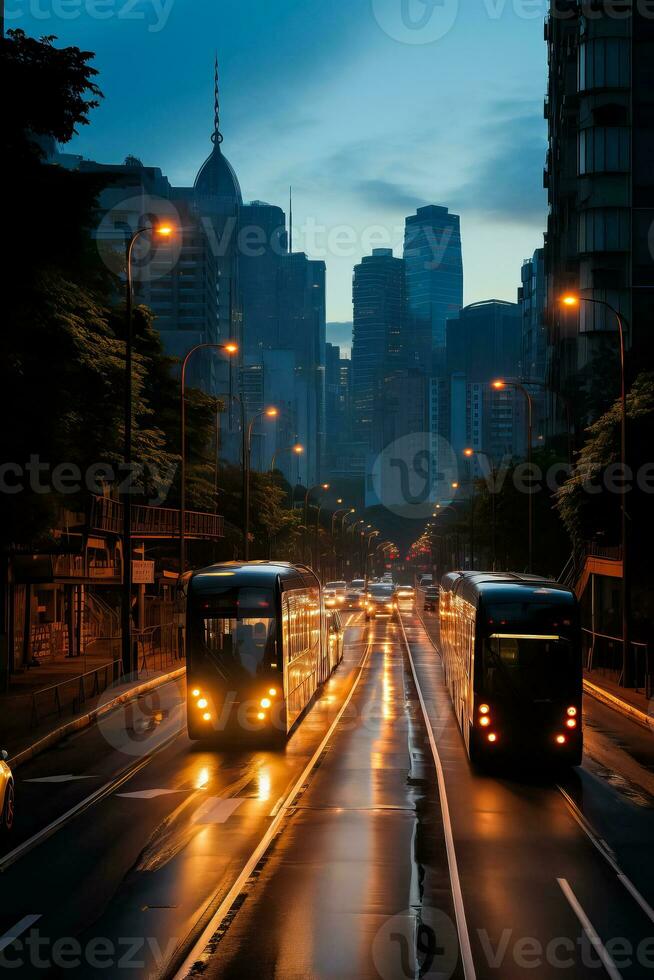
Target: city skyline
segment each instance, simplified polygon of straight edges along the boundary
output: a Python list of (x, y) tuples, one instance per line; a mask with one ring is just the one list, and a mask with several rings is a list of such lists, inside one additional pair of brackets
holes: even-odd
[[(294, 247), (328, 263), (327, 317), (331, 322), (351, 319), (351, 270), (372, 247), (391, 247), (401, 256), (405, 215), (426, 204), (441, 204), (461, 215), (464, 244), (465, 304), (490, 297), (514, 300), (520, 263), (541, 244), (545, 221), (545, 198), (540, 180), (546, 145), (541, 106), (545, 88), (545, 62), (539, 22), (522, 19), (509, 9), (494, 17), (486, 11), (461, 12), (454, 28), (432, 44), (406, 44), (389, 35), (371, 9), (331, 13), (311, 4), (310, 18), (283, 3), (275, 13), (276, 31), (266, 37), (269, 13), (255, 3), (249, 24), (231, 2), (218, 12), (198, 9), (189, 25), (180, 21), (181, 6), (174, 5), (160, 31), (146, 20), (122, 21), (120, 53), (114, 43), (115, 22), (82, 18), (55, 24), (61, 41), (93, 50), (105, 98), (90, 123), (65, 149), (98, 160), (117, 161), (132, 153), (149, 166), (159, 166), (174, 185), (189, 186), (205, 155), (212, 98), (214, 48), (220, 60), (223, 128), (227, 153), (240, 179), (245, 200), (262, 199), (284, 206), (290, 182), (294, 188)], [(470, 38), (466, 30), (481, 18), (494, 41), (493, 63), (508, 61), (490, 91), (471, 104), (465, 66), (474, 63), (476, 71), (490, 70), (490, 46)], [(131, 66), (129, 82), (123, 76), (122, 61), (146, 34), (145, 60)], [(431, 99), (455, 73), (459, 82), (433, 114)], [(26, 14), (6, 24), (42, 33), (45, 23)], [(260, 38), (256, 58), (242, 53), (255, 36)], [(378, 73), (381, 63), (392, 65), (387, 77)], [(496, 259), (492, 271), (485, 260), (491, 249)], [(330, 72), (330, 56), (338, 60), (339, 72)], [(347, 17), (348, 39), (337, 29)], [(418, 156), (411, 149), (418, 138), (422, 148)], [(179, 58), (193, 44), (193, 58)], [(407, 101), (413, 109), (408, 118), (402, 110)], [(519, 140), (520, 168), (513, 151)], [(350, 112), (341, 112), (346, 97)]]

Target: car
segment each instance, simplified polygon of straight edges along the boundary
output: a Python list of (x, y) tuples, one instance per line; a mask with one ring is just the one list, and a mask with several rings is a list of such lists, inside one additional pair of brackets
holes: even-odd
[(13, 775), (8, 763), (8, 754), (6, 750), (0, 751), (0, 834), (5, 835), (11, 832), (13, 828), (15, 816), (15, 788)]
[(396, 587), (395, 594), (398, 602), (407, 603), (412, 603), (415, 599), (415, 590), (413, 586), (407, 585), (399, 585)]
[(323, 591), (326, 608), (335, 608), (342, 607), (345, 602), (345, 595), (347, 586), (345, 581), (332, 581), (325, 584)]
[(342, 658), (344, 642), (344, 631), (341, 618), (337, 609), (327, 611), (326, 616), (327, 635), (330, 646), (334, 645), (334, 649), (330, 651), (330, 658), (331, 662), (339, 663)]
[(424, 609), (427, 611), (435, 611), (438, 609), (439, 599), (439, 587), (430, 585), (424, 591)]
[(344, 600), (342, 608), (345, 610), (359, 610), (364, 608), (365, 602), (362, 590), (348, 587), (344, 597)]
[(385, 615), (395, 619), (397, 612), (397, 604), (393, 586), (386, 583), (372, 583), (369, 587), (365, 597), (366, 620), (374, 619), (379, 615)]
[(365, 587), (365, 580), (361, 578), (353, 579), (349, 584), (348, 588), (352, 590), (356, 590), (363, 591)]

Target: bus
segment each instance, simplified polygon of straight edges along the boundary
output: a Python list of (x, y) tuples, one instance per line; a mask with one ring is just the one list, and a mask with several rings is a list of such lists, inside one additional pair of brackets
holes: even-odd
[(582, 665), (580, 616), (574, 592), (540, 576), (508, 573), (454, 572), (446, 574), (441, 581), (439, 600), (440, 636), (445, 678), (470, 760), (475, 763), (500, 755), (549, 757), (571, 767), (582, 763)]
[(320, 685), (328, 678), (342, 658), (342, 644), (332, 641), (326, 618), (320, 581), (310, 568), (281, 562), (223, 562), (193, 572), (186, 578), (187, 726), (191, 740), (210, 740), (245, 737), (249, 732), (284, 739), (309, 705)]

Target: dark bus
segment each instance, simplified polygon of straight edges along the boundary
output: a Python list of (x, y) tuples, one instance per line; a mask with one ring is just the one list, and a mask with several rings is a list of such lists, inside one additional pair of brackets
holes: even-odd
[(298, 720), (320, 686), (327, 679), (342, 657), (342, 647), (329, 641), (320, 581), (310, 568), (279, 562), (228, 562), (194, 571), (186, 580), (187, 602), (187, 721), (189, 738), (199, 740), (256, 733), (284, 738)]
[(469, 757), (474, 762), (501, 755), (550, 757), (571, 766), (582, 763), (582, 662), (579, 612), (574, 592), (553, 582), (536, 576), (511, 573), (451, 572), (442, 578), (439, 603), (440, 634), (445, 676)]

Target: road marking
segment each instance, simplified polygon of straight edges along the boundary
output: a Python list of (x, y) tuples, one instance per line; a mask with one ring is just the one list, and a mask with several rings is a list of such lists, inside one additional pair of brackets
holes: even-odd
[(161, 752), (165, 750), (177, 737), (179, 733), (175, 732), (150, 753), (134, 765), (129, 767), (117, 776), (110, 780), (89, 796), (78, 803), (34, 835), (9, 852), (0, 859), (0, 872), (4, 872), (7, 868), (51, 836), (77, 816), (114, 792), (118, 788), (127, 782), (147, 765)]
[(295, 782), (270, 824), (266, 833), (248, 860), (234, 883), (187, 956), (175, 973), (173, 980), (182, 980), (188, 976), (189, 971), (204, 951), (209, 941), (215, 933), (257, 865), (268, 849), (271, 842), (276, 835), (285, 816), (323, 752), (349, 704), (358, 685), (372, 648), (372, 643), (368, 643), (359, 666), (358, 672), (346, 698), (325, 735), (299, 777)]
[(176, 793), (185, 792), (184, 790), (168, 789), (164, 788), (158, 789), (154, 788), (152, 789), (122, 793), (116, 793), (115, 795), (120, 798), (139, 799), (152, 799), (163, 795), (167, 795)]
[(588, 821), (569, 794), (558, 784), (557, 788), (562, 795), (572, 816), (598, 851), (605, 859), (617, 876), (617, 878), (634, 899), (650, 920), (654, 923), (654, 911), (647, 901), (638, 890), (631, 880), (624, 873), (615, 859), (607, 844), (595, 835)]
[(61, 775), (57, 775), (38, 777), (20, 780), (23, 783), (49, 783), (56, 784), (95, 778), (98, 777), (91, 775), (83, 775), (63, 774)]
[(654, 922), (654, 910), (636, 888), (627, 876), (622, 873), (618, 874), (618, 878), (635, 900), (650, 920), (650, 921)]
[(9, 946), (24, 932), (32, 926), (37, 921), (43, 916), (40, 913), (35, 915), (28, 915), (24, 917), (8, 930), (4, 935), (0, 936), (0, 953)]
[(557, 878), (558, 884), (594, 948), (611, 980), (622, 980), (621, 975), (607, 951), (602, 943), (600, 938), (582, 907), (578, 901), (571, 887), (565, 878)]
[(436, 770), (450, 877), (452, 888), (456, 922), (465, 979), (473, 980), (476, 976), (469, 935), (456, 856), (452, 827), (447, 798), (443, 768), (424, 700), (403, 622), (400, 616), (399, 621), (423, 715), (431, 748)]
[(231, 798), (209, 797), (201, 806), (198, 810), (193, 819), (194, 823), (208, 824), (213, 823), (224, 823), (244, 801), (244, 797), (236, 798)]

